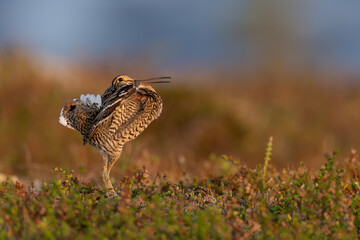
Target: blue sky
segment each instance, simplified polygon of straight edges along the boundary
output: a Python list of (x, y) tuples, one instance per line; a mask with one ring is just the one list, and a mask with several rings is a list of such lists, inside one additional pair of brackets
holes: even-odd
[(0, 0), (0, 52), (11, 46), (24, 46), (33, 53), (42, 56), (49, 56), (67, 61), (87, 59), (100, 60), (108, 58), (116, 58), (121, 60), (134, 59), (143, 55), (152, 56), (154, 63), (157, 67), (171, 67), (180, 69), (196, 65), (209, 67), (231, 65), (239, 67), (257, 63), (257, 59), (262, 59), (260, 43), (254, 40), (251, 21), (255, 14), (260, 20), (263, 12), (273, 11), (274, 16), (281, 12), (281, 21), (287, 24), (296, 43), (289, 47), (289, 55), (297, 57), (301, 48), (299, 57), (308, 64), (324, 68), (333, 66), (353, 72), (360, 72), (360, 1), (354, 0), (341, 1), (329, 0), (304, 0), (293, 4), (288, 0), (275, 0), (269, 4), (262, 0), (249, 0), (245, 1), (233, 0), (204, 0), (194, 1), (186, 0), (178, 1), (158, 0), (152, 1), (142, 0), (120, 1), (111, 0), (103, 1), (88, 0), (68, 1), (23, 0), (15, 1)]

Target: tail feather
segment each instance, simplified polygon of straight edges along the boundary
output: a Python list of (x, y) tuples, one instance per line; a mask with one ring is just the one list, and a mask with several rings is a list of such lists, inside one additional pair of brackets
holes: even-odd
[(101, 96), (99, 94), (95, 96), (96, 95), (91, 94), (83, 95), (83, 93), (80, 97), (80, 100), (84, 101), (86, 103), (88, 99), (90, 102), (91, 103), (95, 103), (99, 105), (100, 106), (102, 105), (101, 98)]

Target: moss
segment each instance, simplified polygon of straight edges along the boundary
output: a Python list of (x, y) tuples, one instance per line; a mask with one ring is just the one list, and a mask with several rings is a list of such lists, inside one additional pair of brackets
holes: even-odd
[(348, 169), (338, 168), (336, 164), (336, 153), (326, 159), (324, 166), (318, 171), (312, 174), (303, 163), (297, 170), (279, 172), (268, 163), (266, 175), (262, 166), (252, 169), (240, 164), (229, 156), (222, 156), (222, 161), (228, 161), (236, 171), (220, 176), (212, 176), (199, 180), (194, 179), (190, 185), (179, 185), (168, 180), (164, 175), (155, 182), (149, 181), (146, 169), (136, 171), (130, 178), (125, 178), (118, 183), (119, 198), (106, 199), (105, 191), (89, 183), (81, 183), (74, 174), (59, 168), (54, 168), (59, 178), (49, 183), (44, 183), (41, 189), (37, 191), (27, 186), (9, 180), (0, 184), (0, 233), (3, 238), (20, 238), (33, 239), (37, 238), (54, 239), (112, 238), (119, 239), (127, 238), (148, 239), (229, 239), (233, 238), (258, 239), (289, 239), (295, 236), (308, 239), (330, 238), (343, 239), (357, 239), (360, 226), (360, 203), (358, 178), (360, 174), (358, 162), (349, 162)]

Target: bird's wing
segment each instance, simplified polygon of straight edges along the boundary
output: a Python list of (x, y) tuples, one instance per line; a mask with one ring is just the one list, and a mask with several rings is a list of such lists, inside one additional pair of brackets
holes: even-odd
[(144, 110), (144, 102), (146, 101), (146, 97), (141, 96), (139, 93), (135, 93), (135, 94), (131, 96), (120, 104), (117, 108), (113, 113), (112, 116), (112, 120), (109, 127), (108, 131), (112, 136), (116, 136), (117, 135), (129, 126), (135, 119), (139, 117)]
[(95, 118), (93, 122), (93, 125), (87, 135), (88, 136), (84, 136), (84, 144), (86, 144), (90, 138), (91, 138), (98, 127), (109, 119), (116, 108), (126, 103), (128, 98), (130, 97), (135, 93), (136, 89), (134, 85), (125, 85), (117, 90), (103, 102), (102, 106), (98, 114)]
[(124, 143), (131, 140), (135, 138), (155, 119), (160, 115), (162, 108), (162, 101), (160, 97), (156, 92), (145, 89), (138, 89), (136, 93), (130, 97), (125, 101), (114, 111), (111, 124), (109, 128), (109, 132), (112, 136), (115, 141), (121, 140)]

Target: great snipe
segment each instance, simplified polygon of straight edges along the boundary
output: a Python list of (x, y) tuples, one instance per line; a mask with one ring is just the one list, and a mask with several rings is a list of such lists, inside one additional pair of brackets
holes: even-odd
[(67, 102), (61, 111), (59, 122), (69, 128), (79, 131), (83, 138), (84, 145), (88, 143), (99, 151), (103, 157), (104, 165), (102, 177), (106, 187), (110, 196), (116, 195), (110, 180), (109, 173), (114, 164), (121, 154), (124, 144), (129, 141), (134, 139), (154, 120), (158, 118), (162, 110), (162, 101), (160, 97), (149, 84), (170, 82), (162, 79), (170, 79), (170, 77), (153, 78), (142, 80), (135, 80), (125, 75), (120, 75), (114, 78), (110, 87), (106, 89), (102, 96), (87, 95), (81, 95), (80, 99), (74, 99)]

